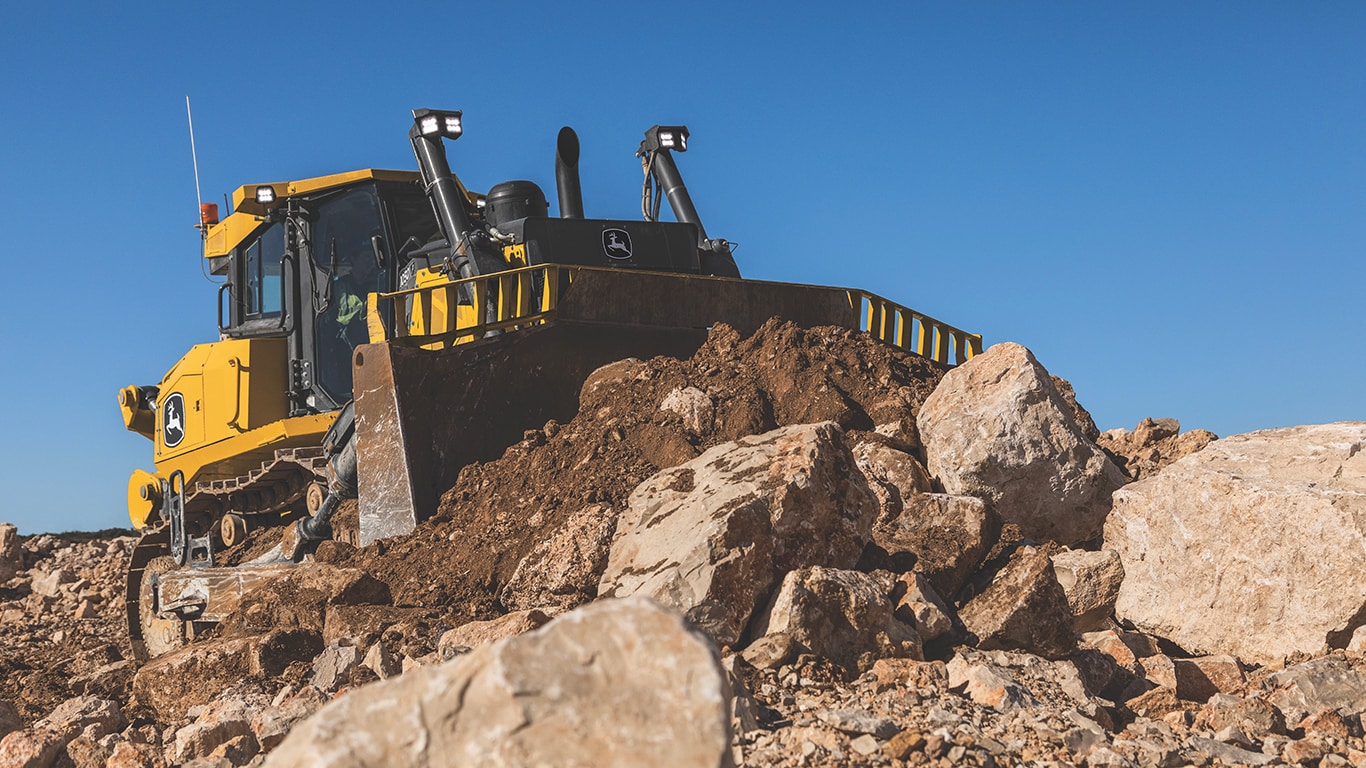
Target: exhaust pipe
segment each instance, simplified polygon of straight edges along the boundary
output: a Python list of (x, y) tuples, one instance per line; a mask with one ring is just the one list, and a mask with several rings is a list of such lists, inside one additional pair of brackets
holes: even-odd
[(561, 128), (558, 135), (555, 162), (555, 169), (560, 217), (580, 219), (584, 218), (584, 211), (578, 166), (580, 153), (580, 144), (575, 132), (569, 125)]

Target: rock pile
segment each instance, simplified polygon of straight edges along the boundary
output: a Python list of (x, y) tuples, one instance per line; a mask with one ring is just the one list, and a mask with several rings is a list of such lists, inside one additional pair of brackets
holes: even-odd
[(434, 517), (408, 536), (359, 549), (332, 541), (291, 575), (253, 592), (217, 631), (139, 668), (123, 658), (121, 571), (132, 543), (127, 536), (20, 537), (0, 525), (0, 661), (0, 766), (509, 765), (995, 766), (1366, 765), (1361, 716), (1366, 710), (1366, 600), (1354, 585), (1364, 547), (1354, 521), (1366, 518), (1362, 423), (1268, 431), (1219, 441), (1166, 420), (1146, 420), (1133, 431), (1098, 432), (1072, 391), (1019, 345), (999, 345), (950, 372), (839, 329), (805, 330), (774, 322), (746, 340), (721, 326), (692, 360), (620, 361), (585, 382), (578, 417), (531, 432), (500, 460), (466, 468)]

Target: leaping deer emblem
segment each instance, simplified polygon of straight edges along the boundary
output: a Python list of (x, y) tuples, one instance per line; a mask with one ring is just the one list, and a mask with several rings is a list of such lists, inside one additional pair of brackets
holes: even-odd
[(603, 232), (603, 241), (604, 253), (609, 257), (615, 259), (625, 259), (632, 257), (632, 249), (629, 235), (624, 230), (616, 229), (610, 229)]

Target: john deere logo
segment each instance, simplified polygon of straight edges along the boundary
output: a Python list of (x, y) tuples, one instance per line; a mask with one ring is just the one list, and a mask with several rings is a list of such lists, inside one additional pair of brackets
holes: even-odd
[(180, 444), (184, 437), (184, 420), (185, 412), (183, 396), (179, 393), (173, 393), (165, 401), (163, 405), (163, 442), (165, 447), (171, 448)]
[(602, 231), (602, 244), (605, 255), (610, 258), (619, 260), (631, 258), (633, 252), (630, 236), (625, 230), (617, 228), (609, 228)]

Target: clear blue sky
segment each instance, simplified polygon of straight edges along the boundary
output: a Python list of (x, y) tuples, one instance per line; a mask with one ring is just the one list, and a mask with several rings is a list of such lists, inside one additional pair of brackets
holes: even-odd
[(452, 149), (452, 164), (473, 189), (526, 177), (553, 191), (553, 141), (560, 125), (574, 125), (583, 140), (583, 179), (589, 216), (636, 216), (641, 172), (631, 153), (650, 124), (687, 123), (693, 138), (680, 164), (710, 233), (741, 243), (736, 258), (747, 277), (864, 287), (958, 326), (1029, 346), (1050, 370), (1071, 380), (1101, 428), (1131, 427), (1144, 416), (1167, 416), (1226, 435), (1265, 427), (1366, 418), (1363, 298), (1366, 235), (1366, 5), (1357, 2), (1049, 3), (335, 3), (135, 4), (9, 4), (0, 37), (0, 221), (4, 234), (0, 516), (28, 532), (127, 525), (123, 496), (128, 472), (150, 465), (150, 443), (123, 430), (114, 395), (122, 385), (154, 383), (190, 345), (215, 339), (215, 287), (202, 277), (184, 96), (193, 98), (204, 199), (216, 202), (238, 185), (369, 167), (412, 168), (408, 109), (422, 106), (464, 109), (467, 133)]

